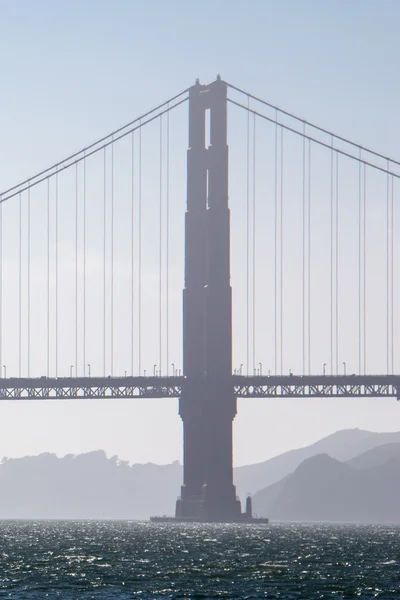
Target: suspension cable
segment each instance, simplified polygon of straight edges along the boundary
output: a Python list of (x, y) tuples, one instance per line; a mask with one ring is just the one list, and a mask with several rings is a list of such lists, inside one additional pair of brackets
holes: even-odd
[[(62, 167), (62, 170), (68, 169), (87, 158), (103, 150), (109, 146), (129, 135), (133, 132), (152, 122), (166, 113), (171, 111), (186, 102), (189, 98), (185, 98), (177, 103), (149, 118), (137, 126), (132, 128), (116, 137), (106, 142), (97, 148), (86, 153), (85, 156), (80, 156), (66, 165)], [(56, 174), (57, 164), (50, 168), (51, 172), (37, 179), (38, 175), (33, 177), (21, 184), (14, 186), (7, 191), (0, 194), (0, 202), (4, 202), (18, 195), (30, 187), (35, 187), (48, 178), (53, 178)], [(60, 167), (64, 164), (63, 162), (57, 163)], [(45, 173), (48, 173), (49, 169), (46, 169)], [(30, 184), (26, 183), (30, 181), (32, 182)], [(18, 191), (12, 191), (16, 189)]]
[(27, 306), (27, 372), (27, 376), (30, 377), (30, 357), (31, 335), (31, 324), (30, 320), (31, 304), (31, 258), (30, 254), (31, 248), (31, 208), (30, 204), (31, 198), (31, 193), (29, 188), (27, 193), (28, 197), (27, 218)]
[(364, 232), (363, 240), (364, 246), (363, 254), (364, 260), (364, 265), (363, 270), (364, 274), (363, 285), (363, 319), (364, 341), (364, 376), (366, 373), (367, 340), (366, 315), (366, 281), (367, 277), (366, 248), (366, 238), (367, 216), (367, 209), (366, 204), (367, 198), (366, 194), (367, 186), (367, 177), (366, 166), (364, 163), (364, 220), (363, 218)]
[(166, 353), (167, 377), (169, 373), (169, 240), (170, 200), (169, 196), (170, 186), (170, 123), (169, 119), (170, 115), (167, 111), (166, 118), (166, 191)]
[[(302, 159), (302, 234), (302, 372), (304, 376), (306, 373), (305, 361), (306, 359), (306, 288), (305, 284), (306, 276), (306, 138), (303, 136)], [(303, 124), (303, 132), (305, 135), (305, 124)]]
[(284, 129), (281, 127), (281, 149), (280, 172), (280, 344), (280, 367), (281, 375), (283, 375), (283, 208), (284, 198), (283, 185), (284, 169), (283, 165), (284, 157)]
[(163, 126), (162, 117), (160, 117), (159, 130), (159, 374), (162, 375), (162, 338), (163, 340), (162, 329), (163, 324), (162, 315), (162, 273), (163, 245), (162, 247), (163, 239), (163, 216), (162, 212), (163, 208), (163, 196), (162, 192), (163, 172)]
[(331, 277), (330, 286), (330, 328), (331, 326), (330, 337), (331, 344), (330, 353), (330, 366), (331, 376), (334, 372), (334, 312), (333, 308), (334, 304), (334, 162), (333, 141), (333, 137), (331, 138), (330, 167), (330, 221), (330, 279)]
[(87, 208), (86, 203), (87, 198), (86, 163), (86, 159), (84, 159), (83, 164), (83, 318), (83, 361), (82, 359), (83, 366), (83, 370), (82, 372), (84, 376), (86, 372), (86, 212)]
[(142, 312), (142, 129), (139, 127), (139, 142), (138, 187), (138, 252), (138, 318), (138, 374), (141, 375), (141, 367), (142, 363), (141, 350), (142, 326), (141, 320)]
[(250, 223), (250, 112), (248, 109), (247, 116), (247, 141), (246, 172), (246, 374), (249, 375), (250, 361), (250, 297), (249, 299), (250, 291), (250, 237), (249, 233)]
[(75, 171), (75, 376), (78, 376), (78, 195), (78, 164), (76, 164)]
[(50, 180), (47, 180), (47, 245), (47, 372), (47, 377), (51, 376), (50, 375)]
[(107, 151), (104, 147), (103, 168), (103, 376), (106, 377), (106, 249), (106, 227), (107, 205)]
[(307, 216), (308, 224), (308, 249), (307, 253), (308, 267), (308, 374), (311, 375), (311, 143), (309, 139), (308, 144), (308, 212)]
[(135, 271), (134, 267), (135, 249), (134, 242), (135, 244), (135, 229), (134, 225), (135, 221), (135, 140), (134, 133), (132, 133), (131, 144), (131, 312), (131, 375), (134, 376), (134, 325), (135, 327), (134, 310), (135, 303), (134, 300), (134, 277)]
[[(362, 375), (362, 361), (361, 357), (362, 351), (362, 303), (361, 298), (362, 294), (361, 290), (362, 282), (362, 275), (361, 271), (362, 263), (362, 196), (362, 163), (360, 159), (359, 166), (359, 184), (358, 213), (358, 223), (359, 227), (358, 236), (358, 290), (358, 337), (359, 337), (358, 344), (359, 348), (358, 349), (359, 375)], [(361, 160), (361, 148), (359, 152)]]
[(110, 264), (111, 271), (110, 294), (111, 297), (110, 302), (110, 373), (112, 377), (114, 373), (114, 146), (112, 143), (111, 148), (111, 176), (110, 205), (111, 203), (110, 212), (110, 217), (111, 221), (110, 226)]
[(253, 249), (252, 247), (253, 267), (252, 279), (253, 287), (252, 293), (253, 299), (252, 313), (253, 319), (253, 373), (255, 373), (256, 362), (255, 364), (256, 356), (256, 118), (254, 114), (253, 119), (253, 177), (253, 185), (252, 210), (253, 216), (252, 223), (252, 227)]
[[(41, 171), (27, 179), (5, 190), (0, 194), (0, 198), (7, 196), (4, 201), (8, 199), (11, 192), (18, 190), (17, 193), (24, 190), (17, 189), (28, 184), (32, 186), (41, 182), (31, 183), (34, 180), (50, 173), (52, 177), (66, 163), (80, 157), (79, 162), (85, 158), (81, 155), (90, 156), (95, 153), (100, 151), (110, 144), (129, 134), (137, 128), (126, 131), (125, 130), (138, 123), (140, 127), (156, 119), (161, 115), (187, 101), (188, 96), (171, 106), (169, 105), (188, 92), (191, 88), (187, 88), (154, 108), (126, 124), (80, 150), (70, 155), (64, 159)], [(155, 112), (158, 113), (143, 123), (143, 121)], [(76, 161), (69, 164), (68, 166), (72, 166)], [(115, 137), (122, 132), (124, 134)], [(101, 144), (99, 148), (94, 148)], [(163, 112), (157, 112), (163, 109)], [(102, 144), (108, 140), (108, 143)], [(167, 107), (166, 111), (164, 107)]]
[(22, 371), (22, 196), (20, 192), (19, 197), (19, 293), (18, 297), (19, 309), (19, 344), (18, 375), (21, 379)]
[[(3, 207), (0, 201), (0, 378), (1, 376), (3, 361)], [(0, 198), (1, 201), (1, 195)]]
[(336, 181), (335, 190), (336, 194), (335, 199), (335, 321), (336, 327), (335, 334), (336, 366), (336, 375), (338, 375), (339, 363), (339, 156), (337, 152), (335, 153), (336, 159)]
[[(361, 159), (339, 148), (335, 147), (335, 149), (340, 155), (345, 156), (357, 162), (360, 162), (364, 165), (386, 174), (387, 173), (387, 169), (364, 159)], [(259, 117), (271, 123), (278, 123), (275, 119), (271, 118), (266, 115), (259, 112), (233, 100), (228, 97), (227, 101), (232, 104), (238, 107), (255, 114)], [(305, 138), (329, 150), (333, 147), (329, 144), (315, 138), (310, 135), (306, 135)], [(284, 129), (301, 137), (303, 137), (303, 133), (279, 121), (279, 126)], [(397, 179), (400, 179), (400, 173), (391, 171), (388, 173)], [(392, 165), (397, 162), (391, 159)]]
[(58, 172), (55, 179), (55, 242), (55, 376), (58, 377), (58, 249), (58, 207), (59, 202), (58, 191)]
[[(354, 147), (360, 151), (363, 151), (382, 159), (387, 160), (400, 167), (400, 162), (375, 151), (336, 134), (330, 131), (310, 122), (291, 113), (267, 102), (258, 97), (247, 92), (227, 82), (224, 83), (232, 89), (264, 105), (293, 119), (318, 131)], [(238, 105), (238, 103), (229, 98), (228, 101)]]
[(390, 260), (391, 266), (391, 323), (390, 327), (391, 331), (391, 373), (394, 374), (394, 354), (395, 350), (394, 329), (394, 266), (394, 180), (392, 176), (391, 181), (391, 262)]
[[(391, 373), (390, 372), (390, 309), (390, 177), (387, 173), (386, 190), (386, 210), (387, 214), (386, 227), (386, 328), (387, 332), (386, 339), (386, 366), (387, 374)], [(389, 161), (387, 161), (387, 170), (389, 171), (390, 168)]]
[(278, 261), (278, 125), (276, 121), (275, 128), (275, 173), (274, 182), (275, 190), (274, 215), (275, 219), (274, 244), (275, 248), (274, 255), (274, 309), (274, 317), (275, 329), (274, 333), (275, 343), (275, 375), (278, 375), (278, 267), (277, 269)]

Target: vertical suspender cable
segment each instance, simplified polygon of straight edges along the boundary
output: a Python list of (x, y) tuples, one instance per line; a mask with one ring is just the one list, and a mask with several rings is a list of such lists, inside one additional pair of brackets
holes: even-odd
[(366, 268), (366, 221), (367, 217), (366, 208), (366, 188), (367, 184), (366, 171), (366, 166), (364, 163), (364, 184), (363, 213), (363, 277), (363, 337), (364, 341), (363, 352), (363, 368), (364, 376), (366, 373), (366, 356), (367, 352), (366, 319), (366, 281), (367, 277)]
[(55, 376), (58, 377), (58, 171), (55, 176), (55, 188), (56, 186), (55, 195)]
[(135, 232), (134, 222), (135, 216), (135, 141), (134, 132), (132, 132), (131, 139), (131, 375), (134, 376), (134, 323), (135, 325), (134, 316), (134, 276), (135, 240), (134, 236)]
[[(250, 220), (250, 112), (247, 110), (247, 141), (246, 172), (247, 170), (246, 178), (246, 237), (246, 374), (249, 375), (249, 370), (250, 364), (249, 360), (250, 348), (249, 324), (250, 314), (250, 304), (249, 300), (250, 290), (250, 284), (249, 280), (250, 276), (250, 238), (249, 234)], [(249, 109), (250, 103), (250, 97), (247, 97), (247, 103)]]
[(162, 189), (163, 169), (163, 126), (162, 115), (159, 120), (160, 121), (159, 138), (159, 374), (162, 375), (162, 324), (163, 326), (162, 317), (162, 257), (163, 259), (162, 246), (163, 240), (162, 235), (163, 221), (162, 217), (163, 201)]
[(281, 149), (280, 172), (280, 371), (283, 376), (283, 199), (284, 201), (283, 194), (284, 193), (283, 186), (284, 169), (283, 164), (284, 140), (284, 129), (281, 127)]
[(274, 185), (275, 189), (274, 216), (275, 223), (274, 232), (274, 243), (275, 247), (274, 252), (274, 327), (274, 339), (275, 343), (274, 370), (276, 376), (278, 373), (278, 123), (277, 125), (278, 117), (278, 111), (276, 111), (275, 140), (275, 172)]
[(107, 148), (104, 148), (103, 165), (103, 376), (106, 377), (106, 219), (107, 213), (106, 209), (107, 193)]
[(3, 358), (3, 302), (2, 303), (3, 297), (3, 203), (0, 195), (0, 377), (1, 377)]
[(167, 375), (169, 371), (169, 223), (170, 217), (169, 212), (170, 208), (169, 203), (170, 171), (170, 138), (169, 129), (170, 125), (169, 120), (170, 115), (167, 111), (166, 120), (166, 192), (166, 353)]
[(390, 259), (391, 277), (391, 298), (390, 302), (391, 306), (391, 320), (390, 324), (391, 336), (391, 373), (394, 374), (394, 354), (395, 350), (394, 329), (394, 179), (391, 175), (391, 198), (390, 202), (391, 206), (390, 215), (391, 243), (391, 247), (390, 251), (391, 255)]
[(335, 324), (336, 328), (335, 333), (335, 348), (336, 356), (335, 354), (336, 366), (336, 375), (338, 375), (339, 363), (339, 155), (336, 151), (336, 180), (335, 191), (336, 195), (335, 200)]
[(308, 249), (307, 253), (308, 267), (308, 374), (311, 375), (311, 142), (309, 139), (308, 144), (308, 215), (307, 213), (308, 229), (307, 235), (308, 237), (307, 241)]
[(77, 162), (75, 172), (75, 376), (78, 376), (78, 194), (78, 164)]
[(140, 376), (142, 362), (141, 349), (142, 327), (141, 319), (142, 313), (142, 137), (141, 124), (140, 122), (139, 137), (139, 147), (138, 182), (138, 373)]
[(390, 166), (388, 159), (387, 163), (386, 200), (387, 223), (386, 221), (386, 370), (388, 375), (390, 371), (390, 326), (389, 328), (390, 320), (390, 178), (389, 174)]
[(47, 377), (51, 376), (50, 375), (50, 177), (47, 180), (47, 372)]
[(361, 148), (359, 151), (359, 188), (358, 211), (358, 222), (359, 226), (358, 237), (359, 246), (358, 251), (358, 338), (359, 336), (358, 345), (358, 352), (359, 374), (360, 376), (362, 373), (362, 319), (361, 307), (362, 303), (361, 301), (362, 293), (361, 291), (362, 277), (361, 269), (362, 265), (362, 177)]
[(28, 189), (28, 196), (27, 219), (27, 306), (27, 372), (27, 376), (30, 377), (30, 357), (31, 335), (31, 325), (30, 321), (31, 303), (30, 293), (31, 281), (31, 259), (30, 255), (31, 243), (31, 209), (30, 205), (31, 193), (30, 186)]
[(87, 201), (86, 194), (87, 191), (86, 186), (86, 159), (84, 156), (83, 163), (83, 361), (83, 368), (82, 373), (85, 374), (86, 370), (86, 199)]
[(303, 137), (302, 141), (303, 145), (302, 150), (302, 226), (302, 374), (305, 375), (306, 345), (306, 287), (305, 283), (306, 279), (306, 140), (305, 136), (306, 132), (306, 127), (304, 122), (303, 125)]
[(330, 353), (330, 371), (332, 376), (334, 373), (334, 311), (333, 307), (334, 303), (334, 163), (333, 140), (333, 135), (331, 138), (331, 147), (330, 154), (331, 162), (330, 169), (331, 173), (330, 206), (330, 330), (330, 340), (331, 344)]
[(256, 362), (256, 115), (253, 115), (253, 175), (252, 180), (253, 178), (252, 218), (252, 230), (253, 246), (252, 250), (253, 266), (252, 280), (253, 286), (252, 292), (253, 300), (252, 312), (253, 320), (253, 347), (252, 351), (253, 357), (253, 373), (255, 373)]
[(19, 345), (18, 376), (21, 377), (22, 371), (22, 202), (21, 193), (19, 193)]
[(111, 219), (110, 228), (111, 240), (110, 255), (111, 271), (110, 294), (110, 372), (112, 377), (114, 373), (114, 142), (111, 145), (111, 205), (110, 214)]

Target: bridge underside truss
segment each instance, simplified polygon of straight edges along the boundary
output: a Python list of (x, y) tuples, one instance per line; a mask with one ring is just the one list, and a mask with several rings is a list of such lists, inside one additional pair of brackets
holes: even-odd
[[(124, 377), (50, 378), (42, 377), (36, 379), (30, 378), (0, 379), (0, 400), (90, 399), (157, 398), (180, 398), (185, 385), (185, 377)], [(232, 375), (232, 387), (237, 398), (325, 398), (392, 397), (399, 398), (400, 376), (389, 375), (385, 376), (379, 375), (358, 376), (354, 375), (342, 376), (244, 376)]]

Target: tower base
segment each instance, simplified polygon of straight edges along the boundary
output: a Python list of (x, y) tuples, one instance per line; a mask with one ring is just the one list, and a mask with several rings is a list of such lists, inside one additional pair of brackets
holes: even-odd
[(263, 518), (253, 517), (251, 497), (247, 497), (246, 502), (246, 511), (242, 514), (240, 500), (235, 496), (223, 504), (219, 502), (215, 504), (207, 500), (206, 486), (203, 486), (203, 494), (199, 496), (186, 496), (184, 486), (182, 487), (182, 495), (176, 502), (176, 517), (158, 516), (150, 517), (150, 521), (154, 522), (171, 523), (244, 523), (265, 524), (269, 523), (269, 518)]
[(177, 518), (179, 517), (157, 516), (150, 517), (150, 522), (161, 523), (218, 523), (225, 524), (229, 523), (254, 524), (269, 524), (269, 519), (265, 517), (247, 517), (245, 513), (242, 513), (241, 518), (233, 520), (215, 520), (199, 519), (187, 517)]

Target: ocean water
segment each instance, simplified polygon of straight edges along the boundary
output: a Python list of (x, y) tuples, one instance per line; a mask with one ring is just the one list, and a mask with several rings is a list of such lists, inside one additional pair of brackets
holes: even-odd
[(400, 528), (389, 526), (271, 525), (185, 525), (124, 522), (32, 522), (0, 521), (0, 598), (29, 599), (157, 599), (161, 598), (198, 599), (230, 598), (241, 599), (270, 598), (288, 599), (351, 598), (400, 598)]

